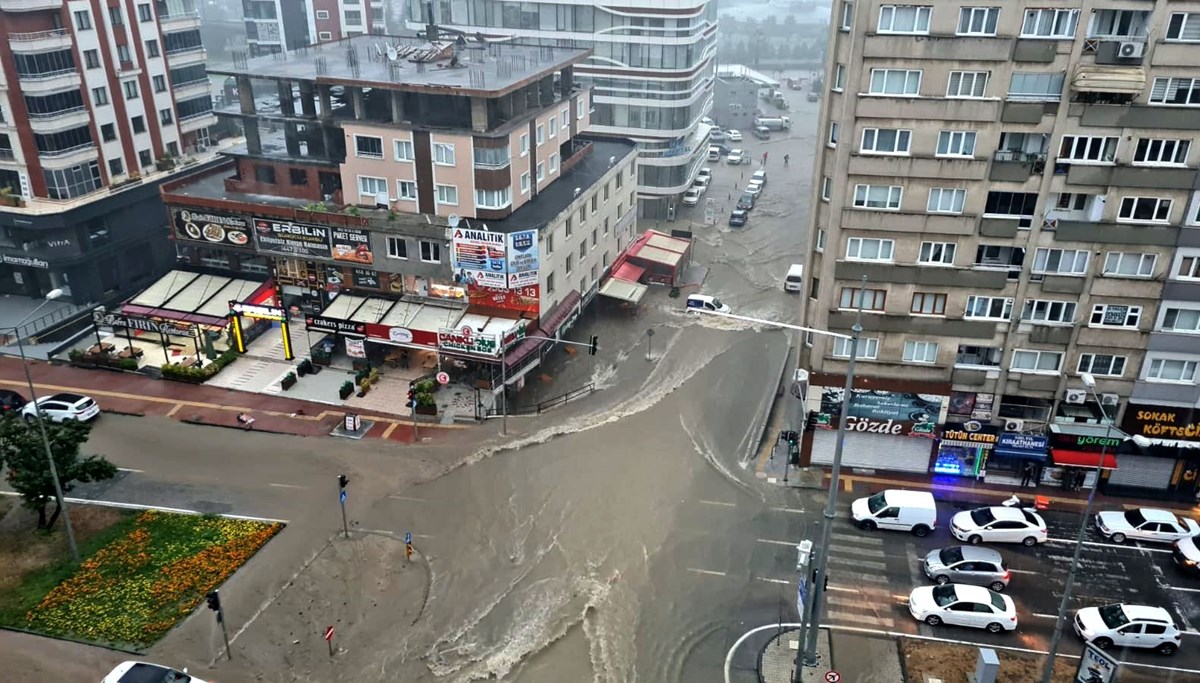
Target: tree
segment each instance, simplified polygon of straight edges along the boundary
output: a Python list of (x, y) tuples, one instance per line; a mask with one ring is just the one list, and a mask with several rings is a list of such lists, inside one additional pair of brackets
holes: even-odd
[[(11, 417), (0, 420), (0, 466), (5, 467), (7, 481), (22, 498), (24, 506), (38, 513), (38, 529), (52, 530), (61, 512), (56, 499), (54, 486), (38, 422)], [(80, 458), (80, 447), (88, 438), (92, 426), (76, 421), (66, 421), (57, 424), (47, 421), (45, 426), (64, 495), (73, 489), (76, 482), (86, 483), (109, 479), (116, 475), (117, 468), (99, 454)], [(53, 500), (55, 504), (52, 512), (47, 518), (47, 507)]]

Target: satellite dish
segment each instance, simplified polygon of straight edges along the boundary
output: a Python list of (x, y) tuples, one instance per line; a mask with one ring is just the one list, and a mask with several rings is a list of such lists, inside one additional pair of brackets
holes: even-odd
[(452, 213), (447, 216), (447, 221), (450, 227), (455, 228), (459, 225), (460, 219), (457, 214)]
[(395, 61), (398, 55), (395, 46), (388, 45), (386, 53), (389, 61)]

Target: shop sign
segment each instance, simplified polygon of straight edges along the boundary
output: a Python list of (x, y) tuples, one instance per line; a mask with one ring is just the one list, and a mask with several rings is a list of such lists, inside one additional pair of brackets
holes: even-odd
[(177, 239), (240, 247), (248, 247), (250, 240), (247, 220), (243, 216), (219, 213), (201, 212), (184, 209), (174, 211), (174, 231)]
[(994, 410), (995, 394), (991, 393), (977, 393), (975, 396), (975, 404), (971, 416), (973, 420), (990, 421), (994, 418)]
[(538, 284), (539, 259), (538, 230), (527, 230), (510, 233), (507, 237), (507, 287), (513, 289)]
[(535, 317), (539, 315), (540, 307), (540, 287), (537, 283), (529, 286), (512, 289), (484, 287), (473, 287), (468, 289), (468, 298), (471, 305), (510, 311)]
[(976, 421), (972, 421), (956, 426), (961, 428), (951, 428), (947, 426), (942, 435), (942, 439), (970, 442), (982, 446), (989, 447), (997, 443), (999, 436), (997, 427), (983, 425)]
[(396, 327), (371, 323), (367, 323), (366, 328), (366, 335), (369, 340), (385, 343), (396, 344), (413, 344), (437, 349), (438, 341), (438, 334), (423, 330), (412, 330), (402, 327)]
[(507, 287), (506, 270), (506, 237), (504, 233), (459, 228), (455, 228), (452, 233), (451, 256), (451, 266), (455, 274), (457, 282), (471, 287), (476, 285), (503, 288)]
[(48, 261), (38, 258), (26, 256), (16, 256), (5, 253), (0, 255), (0, 262), (9, 265), (29, 267), (41, 269), (48, 269), (49, 265)]
[[(856, 389), (852, 394), (849, 412), (850, 417), (863, 418), (880, 422), (890, 420), (894, 422), (931, 423), (935, 424), (939, 418), (942, 407), (947, 401), (947, 396), (892, 392), (878, 390)], [(836, 417), (840, 414), (845, 389), (839, 387), (813, 387), (821, 389), (819, 411)]]
[(499, 356), (500, 339), (495, 335), (484, 334), (477, 331), (468, 325), (464, 325), (461, 329), (443, 328), (438, 330), (438, 345), (439, 349), (493, 356)]
[(255, 217), (254, 222), (255, 238), (260, 251), (279, 254), (313, 258), (331, 259), (330, 239), (330, 228), (323, 226)]
[(1052, 433), (1050, 437), (1051, 448), (1058, 448), (1086, 452), (1094, 451), (1098, 452), (1107, 449), (1115, 449), (1123, 443), (1123, 439), (1115, 437), (1095, 436), (1059, 433)]
[(847, 416), (847, 432), (861, 432), (900, 436), (908, 436), (928, 438), (936, 438), (936, 423), (930, 422), (919, 423), (908, 421), (899, 421), (891, 419), (884, 421), (863, 417)]
[(1200, 442), (1200, 410), (1192, 408), (1182, 408), (1135, 405), (1130, 404), (1127, 409), (1122, 428), (1126, 433), (1151, 438)]
[(366, 358), (365, 342), (361, 339), (345, 338), (345, 345), (347, 356), (353, 358)]
[(1005, 432), (1000, 435), (996, 445), (997, 450), (1011, 451), (1016, 453), (1041, 456), (1045, 455), (1049, 442), (1046, 436), (1023, 434), (1011, 432)]
[(132, 316), (117, 312), (94, 310), (93, 315), (93, 323), (98, 327), (119, 327), (174, 336), (189, 337), (198, 337), (199, 330), (195, 325), (183, 323)]
[(284, 321), (287, 317), (287, 311), (281, 307), (260, 305), (234, 301), (230, 301), (230, 309), (232, 314), (245, 316), (254, 319), (261, 319), (275, 321)]
[(313, 331), (351, 337), (355, 336), (366, 337), (366, 330), (365, 323), (317, 316), (305, 316), (306, 327)]
[(375, 289), (380, 289), (380, 281), (379, 274), (374, 271), (357, 268), (353, 268), (351, 275), (354, 288)]
[(364, 230), (344, 228), (332, 228), (330, 232), (332, 256), (333, 260), (366, 265), (373, 265), (373, 255), (370, 245), (370, 233)]
[(956, 391), (951, 393), (948, 406), (948, 414), (969, 417), (974, 420), (990, 421), (993, 416), (994, 394), (987, 393), (960, 392)]

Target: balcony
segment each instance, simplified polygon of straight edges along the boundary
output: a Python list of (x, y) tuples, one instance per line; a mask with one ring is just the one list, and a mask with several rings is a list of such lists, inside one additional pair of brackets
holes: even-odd
[[(1099, 277), (1092, 280), (1091, 293), (1093, 297), (1120, 297), (1134, 299), (1147, 299), (1158, 300), (1167, 287), (1174, 283), (1170, 281), (1165, 283), (1149, 278), (1141, 279), (1127, 278)], [(1196, 295), (1200, 300), (1200, 290)], [(1195, 285), (1199, 291), (1200, 285)], [(1161, 296), (1168, 299), (1173, 297)]]
[(61, 10), (64, 5), (63, 0), (0, 0), (0, 11), (11, 12), (25, 12), (49, 10)]
[(1060, 102), (1039, 102), (1005, 101), (1001, 113), (1001, 123), (1040, 124), (1043, 117), (1058, 114)]
[(1045, 64), (1052, 63), (1057, 55), (1056, 41), (1036, 39), (1017, 39), (1012, 51), (1012, 61), (1020, 63), (1041, 63)]
[(1006, 270), (979, 270), (941, 267), (923, 267), (881, 263), (849, 261), (838, 261), (835, 266), (835, 279), (858, 281), (866, 273), (870, 282), (879, 283), (916, 284), (943, 287), (960, 287), (982, 289), (1004, 289), (1008, 283)]
[(984, 217), (980, 219), (979, 234), (986, 237), (1012, 238), (1016, 236), (1019, 230), (1019, 220), (1000, 218)]
[(80, 163), (98, 158), (98, 149), (94, 143), (90, 143), (63, 150), (48, 152), (39, 150), (38, 155), (43, 169), (62, 169), (71, 167)]
[[(866, 95), (859, 98), (857, 109), (857, 116), (865, 118), (908, 119), (939, 121), (952, 120), (966, 122), (993, 123), (999, 119), (1001, 102), (989, 100), (953, 99), (917, 97), (913, 98)], [(1195, 124), (1200, 127), (1200, 120)]]
[(201, 22), (199, 12), (194, 11), (190, 12), (179, 12), (167, 15), (159, 14), (159, 24), (163, 33), (192, 29), (199, 29)]
[(202, 46), (195, 46), (193, 47), (183, 48), (166, 53), (168, 63), (171, 68), (177, 68), (190, 65), (204, 63), (207, 57), (207, 50)]
[(993, 162), (989, 171), (989, 179), (998, 181), (1023, 182), (1028, 181), (1031, 176), (1039, 175), (1045, 170), (1046, 154), (1029, 152), (1003, 150), (999, 150), (994, 153)]
[(895, 232), (903, 232), (960, 235), (967, 236), (975, 233), (975, 217), (967, 215), (933, 214), (923, 213), (907, 213), (888, 211), (874, 211), (854, 209), (843, 209), (841, 222), (844, 229)]
[(20, 76), (20, 89), (24, 95), (38, 95), (49, 94), (70, 89), (78, 89), (82, 83), (79, 72), (73, 68), (58, 71), (31, 75)]
[(1073, 332), (1073, 326), (1069, 325), (1037, 325), (1026, 323), (1021, 326), (1028, 328), (1028, 338), (1031, 343), (1044, 344), (1064, 345), (1069, 343)]
[(211, 82), (205, 78), (179, 84), (172, 84), (172, 90), (175, 96), (176, 101), (180, 101), (190, 99), (211, 93)]
[(1165, 42), (1161, 41), (1155, 45), (1150, 64), (1154, 67), (1194, 67), (1196, 63), (1196, 47), (1194, 43)]
[(50, 134), (87, 125), (91, 119), (88, 110), (83, 106), (51, 113), (29, 113), (29, 124), (32, 132), (42, 134)]
[(178, 119), (177, 124), (181, 133), (186, 133), (191, 132), (214, 125), (218, 122), (215, 115), (212, 111), (207, 111), (184, 118)]
[(1013, 50), (1013, 39), (1008, 37), (987, 37), (888, 35), (871, 34), (866, 37), (862, 54), (866, 58), (895, 59), (899, 54), (910, 60), (936, 60), (984, 62), (1006, 62), (1010, 60)]
[(1140, 225), (1059, 220), (1055, 240), (1107, 244), (1143, 245), (1158, 246), (1175, 246), (1181, 228), (1168, 225)]
[[(972, 387), (985, 385), (988, 379), (989, 371), (980, 369), (972, 369), (955, 367), (952, 371), (951, 380), (954, 385), (959, 386), (970, 386)], [(997, 367), (992, 373), (998, 373), (999, 368)]]
[[(996, 336), (997, 323), (948, 318), (940, 318), (887, 314), (872, 314), (863, 316), (863, 330), (870, 332), (901, 333), (991, 340)], [(828, 325), (831, 329), (846, 329), (853, 326), (855, 319), (855, 312), (835, 310), (829, 312)]]
[(852, 154), (848, 164), (848, 173), (854, 175), (967, 180), (983, 180), (986, 173), (986, 162), (982, 160), (964, 159), (949, 159), (920, 157), (877, 155), (862, 155)]
[(1086, 282), (1085, 278), (1078, 277), (1048, 274), (1041, 274), (1041, 291), (1045, 293), (1068, 294), (1081, 294), (1084, 290)]
[(1200, 129), (1200, 117), (1193, 108), (1121, 104), (1071, 104), (1069, 115), (1074, 115), (1078, 112), (1081, 126), (1088, 127), (1155, 128), (1195, 131)]
[(70, 31), (66, 29), (61, 28), (51, 30), (27, 33), (9, 33), (9, 45), (14, 53), (33, 53), (71, 48), (72, 42)]

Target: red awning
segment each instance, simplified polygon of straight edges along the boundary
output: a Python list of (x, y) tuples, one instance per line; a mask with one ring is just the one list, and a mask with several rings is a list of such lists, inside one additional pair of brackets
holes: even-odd
[[(1101, 454), (1097, 452), (1085, 452), (1053, 448), (1051, 458), (1054, 464), (1060, 466), (1071, 466), (1087, 468), (1095, 468), (1100, 460)], [(1104, 454), (1101, 468), (1113, 470), (1117, 469), (1117, 459), (1114, 453), (1109, 452)]]
[(563, 324), (573, 315), (578, 313), (582, 297), (577, 290), (570, 290), (554, 308), (541, 318), (539, 326), (545, 336), (554, 336)]
[(644, 273), (645, 269), (632, 263), (624, 262), (613, 272), (612, 277), (632, 282), (638, 282)]

